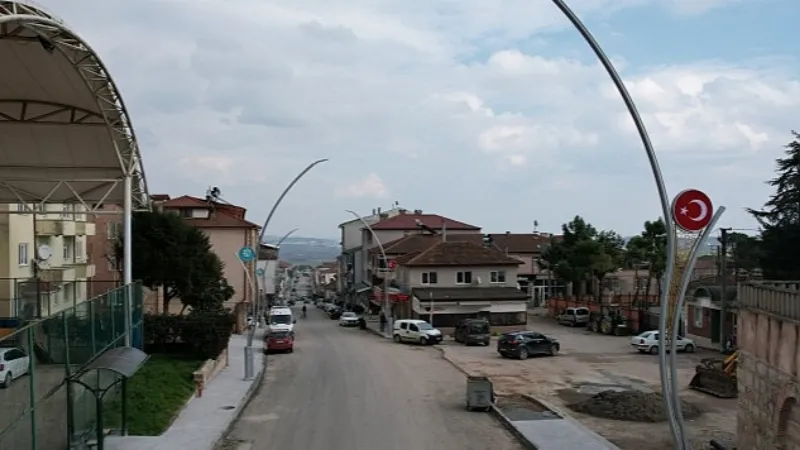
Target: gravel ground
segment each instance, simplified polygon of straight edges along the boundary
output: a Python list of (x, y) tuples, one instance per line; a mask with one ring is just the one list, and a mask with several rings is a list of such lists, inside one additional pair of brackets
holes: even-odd
[[(615, 420), (650, 423), (661, 422), (668, 420), (663, 404), (664, 398), (660, 393), (635, 391), (614, 391), (610, 390), (601, 392), (581, 401), (567, 405), (571, 410), (596, 417)], [(699, 417), (702, 413), (701, 409), (692, 403), (682, 401), (682, 408), (685, 420), (691, 420)]]
[(342, 328), (313, 308), (308, 319), (300, 319), (297, 325), (297, 340), (294, 354), (270, 355), (265, 381), (220, 448), (229, 450), (522, 450), (515, 439), (488, 413), (468, 412), (465, 407), (466, 377), (441, 358), (436, 349), (396, 344), (355, 328)]

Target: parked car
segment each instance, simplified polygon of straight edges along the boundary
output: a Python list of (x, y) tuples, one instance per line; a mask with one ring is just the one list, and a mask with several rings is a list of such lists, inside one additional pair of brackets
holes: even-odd
[(575, 326), (585, 326), (589, 323), (590, 317), (590, 310), (585, 307), (568, 307), (558, 317), (558, 323), (574, 327)]
[(272, 332), (266, 335), (266, 352), (270, 353), (278, 351), (292, 353), (293, 351), (294, 336), (292, 332), (286, 331), (275, 331), (277, 332)]
[(359, 316), (354, 312), (347, 311), (342, 313), (339, 319), (339, 325), (348, 327), (353, 326), (358, 326), (359, 322)]
[(339, 307), (335, 307), (331, 309), (330, 309), (328, 313), (331, 320), (339, 320), (342, 315), (344, 311), (340, 308)]
[[(659, 331), (647, 331), (631, 339), (631, 344), (635, 349), (641, 353), (659, 354)], [(696, 347), (695, 343), (690, 339), (680, 336), (679, 335), (676, 344), (677, 351), (691, 353), (695, 351)]]
[(503, 334), (498, 341), (497, 346), (498, 353), (503, 357), (512, 357), (523, 360), (532, 355), (548, 355), (553, 356), (557, 355), (560, 350), (560, 344), (555, 338), (549, 337), (537, 332), (527, 331), (517, 331)]
[(455, 341), (467, 345), (489, 345), (491, 338), (491, 332), (489, 320), (484, 319), (463, 319), (457, 323), (454, 334)]
[(405, 342), (415, 342), (423, 345), (440, 343), (442, 339), (441, 331), (431, 326), (428, 322), (423, 320), (409, 319), (401, 319), (395, 321), (393, 327), (393, 338), (396, 343)]
[(22, 349), (11, 347), (13, 348), (0, 348), (0, 380), (2, 388), (8, 388), (14, 380), (28, 373), (29, 369), (29, 357)]

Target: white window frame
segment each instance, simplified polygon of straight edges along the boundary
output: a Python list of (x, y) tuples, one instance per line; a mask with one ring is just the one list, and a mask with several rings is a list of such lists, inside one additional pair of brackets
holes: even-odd
[(83, 236), (76, 236), (74, 239), (74, 246), (73, 253), (75, 261), (84, 261), (85, 257), (83, 250)]
[(67, 219), (65, 218), (69, 218), (70, 214), (70, 205), (68, 204), (62, 204), (62, 206), (61, 217)]
[[(64, 236), (62, 242), (63, 252), (62, 256), (65, 263), (72, 262), (74, 261), (75, 253), (75, 241), (76, 241), (74, 237), (70, 237)], [(72, 245), (69, 245), (70, 241)]]
[(704, 313), (703, 308), (698, 306), (694, 306), (693, 309), (693, 324), (695, 328), (702, 328), (703, 326)]
[[(470, 271), (459, 271), (456, 273), (455, 280), (455, 284), (458, 285), (470, 285), (472, 282), (472, 272)], [(459, 278), (461, 278), (460, 282)], [(466, 279), (469, 278), (469, 280)]]
[(106, 230), (107, 240), (116, 240), (120, 234), (119, 231), (121, 226), (121, 222), (112, 221), (106, 222)]
[(29, 248), (29, 243), (18, 243), (18, 262), (19, 266), (28, 266), (30, 263), (29, 252), (28, 254)]
[[(433, 285), (438, 284), (438, 273), (434, 271), (433, 271), (422, 272), (420, 281), (422, 285)], [(432, 274), (435, 279), (432, 283), (431, 281), (431, 276)]]
[[(507, 281), (507, 275), (506, 271), (502, 270), (496, 270), (490, 272), (490, 283), (493, 284), (505, 284)], [(500, 277), (502, 273), (502, 281), (500, 281)]]
[(19, 203), (21, 204), (17, 204), (17, 212), (28, 213), (26, 205)]

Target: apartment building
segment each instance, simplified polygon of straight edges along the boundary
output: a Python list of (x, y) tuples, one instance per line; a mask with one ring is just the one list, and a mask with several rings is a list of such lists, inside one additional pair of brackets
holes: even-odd
[[(239, 206), (186, 195), (174, 198), (165, 195), (153, 196), (156, 207), (177, 213), (189, 224), (202, 230), (208, 237), (213, 249), (224, 265), (224, 276), (235, 292), (234, 297), (224, 305), (236, 313), (238, 331), (244, 330), (247, 312), (257, 295), (252, 280), (256, 280), (257, 259), (243, 265), (237, 254), (242, 247), (256, 248), (259, 226), (245, 219), (246, 209)], [(146, 307), (150, 303), (146, 301)]]
[(91, 236), (87, 236), (87, 253), (91, 262), (95, 265), (95, 275), (88, 287), (90, 298), (101, 295), (110, 290), (114, 289), (122, 284), (122, 262), (116, 260), (116, 245), (123, 232), (123, 209), (120, 205), (103, 205), (101, 210), (108, 214), (97, 214), (93, 216), (96, 233)]
[(87, 254), (87, 239), (95, 234), (95, 224), (91, 222), (82, 205), (50, 204), (35, 208), (35, 212), (26, 213), (26, 206), (21, 205), (5, 205), (1, 207), (14, 214), (0, 214), (0, 287), (0, 317), (30, 319), (48, 316), (87, 300), (89, 296), (88, 281), (95, 275), (95, 268)]

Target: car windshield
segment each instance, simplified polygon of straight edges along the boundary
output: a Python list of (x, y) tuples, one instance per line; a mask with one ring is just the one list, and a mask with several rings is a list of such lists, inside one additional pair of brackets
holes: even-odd
[(356, 314), (353, 312), (345, 312), (344, 314), (343, 312), (343, 317), (348, 318), (352, 318), (356, 317)]
[(419, 329), (422, 330), (432, 330), (433, 328), (431, 325), (426, 322), (422, 322), (422, 323), (417, 324)]
[(479, 334), (485, 334), (489, 333), (489, 328), (487, 324), (485, 323), (474, 323), (469, 325), (469, 331), (470, 333)]
[(292, 323), (292, 317), (289, 315), (274, 315), (270, 316), (270, 324), (275, 325), (281, 324), (285, 324), (287, 325)]

